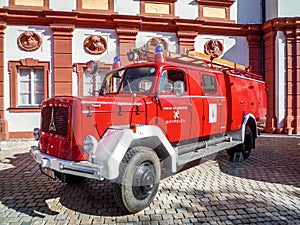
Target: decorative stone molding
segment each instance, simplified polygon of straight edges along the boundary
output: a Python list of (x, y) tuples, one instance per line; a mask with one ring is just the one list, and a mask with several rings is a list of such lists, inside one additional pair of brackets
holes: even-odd
[(3, 21), (0, 21), (0, 34), (4, 33), (4, 31), (7, 27), (7, 23)]
[(136, 40), (136, 35), (137, 35), (139, 30), (136, 28), (123, 28), (119, 27), (115, 29), (117, 30), (116, 31), (118, 35), (119, 39), (119, 41), (124, 43), (125, 42), (131, 42)]
[(198, 34), (198, 32), (182, 30), (178, 30), (177, 33), (178, 40), (180, 51), (180, 53), (186, 53), (186, 50), (194, 50), (194, 47), (195, 39)]
[(68, 24), (50, 24), (50, 27), (54, 33), (58, 34), (61, 33), (72, 33), (74, 31), (75, 27), (74, 25)]
[(35, 51), (41, 46), (42, 42), (42, 40), (40, 36), (34, 32), (32, 31), (26, 31), (19, 35), (19, 36), (17, 40), (19, 48), (23, 50), (24, 51)]
[(96, 35), (91, 35), (85, 39), (83, 44), (84, 48), (84, 49), (87, 53), (96, 55), (100, 55), (106, 51), (107, 49), (107, 45), (106, 41), (102, 36)]

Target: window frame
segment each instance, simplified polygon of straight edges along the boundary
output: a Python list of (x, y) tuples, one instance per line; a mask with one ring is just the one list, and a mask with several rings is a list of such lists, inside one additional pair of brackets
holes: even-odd
[(36, 6), (20, 5), (16, 5), (15, 0), (9, 0), (9, 4), (8, 8), (20, 9), (25, 10), (49, 10), (49, 0), (43, 0), (43, 6)]
[[(140, 0), (140, 15), (143, 16), (161, 17), (166, 18), (175, 18), (175, 2), (178, 0)], [(169, 5), (170, 9), (170, 14), (165, 14), (153, 13), (149, 13), (145, 11), (146, 5), (147, 3), (156, 4), (162, 4)]]
[[(173, 91), (167, 92), (163, 92), (165, 91), (161, 90), (161, 83), (164, 78), (165, 80), (166, 81), (170, 81), (170, 79), (173, 83), (173, 84), (177, 81), (182, 81), (184, 84), (184, 91), (183, 95), (187, 95), (188, 93), (188, 89), (187, 76), (185, 71), (177, 68), (165, 68), (162, 72), (161, 74), (164, 75), (162, 74), (166, 73), (166, 77), (162, 78), (164, 77), (160, 76), (158, 84), (158, 91), (160, 95), (173, 95), (175, 94), (174, 90), (174, 86), (172, 90)], [(177, 80), (175, 81), (169, 78), (170, 75), (171, 77), (175, 74), (169, 74), (169, 71), (176, 73), (176, 72), (182, 74), (183, 78), (183, 80)], [(169, 82), (165, 82), (168, 83), (170, 83)]]
[[(73, 63), (73, 68), (74, 68), (77, 74), (78, 80), (78, 96), (83, 96), (84, 94), (84, 86), (85, 84), (84, 79), (86, 68), (87, 68), (86, 63), (75, 63), (74, 65)], [(101, 69), (111, 71), (112, 69), (112, 64), (105, 64), (101, 62), (97, 62), (98, 64), (98, 70)]]
[[(200, 20), (204, 20), (218, 22), (228, 22), (232, 23), (235, 21), (230, 20), (230, 8), (234, 3), (237, 0), (196, 0), (197, 4), (198, 2), (199, 7), (198, 12), (199, 10), (199, 17), (196, 19)], [(204, 14), (204, 9), (207, 8), (221, 9), (225, 10), (225, 16), (224, 18), (220, 17), (205, 17)]]
[(10, 103), (9, 112), (39, 112), (41, 107), (39, 105), (25, 106), (20, 106), (19, 103), (19, 68), (42, 68), (44, 71), (44, 100), (48, 98), (49, 98), (49, 80), (50, 62), (45, 62), (30, 58), (26, 58), (18, 61), (9, 61), (8, 63), (8, 67), (10, 75)]
[(100, 9), (89, 9), (83, 8), (83, 6), (82, 1), (84, 0), (76, 0), (77, 6), (77, 10), (74, 11), (76, 11), (92, 13), (102, 14), (106, 14), (110, 15), (114, 13), (114, 0), (108, 0), (108, 10)]

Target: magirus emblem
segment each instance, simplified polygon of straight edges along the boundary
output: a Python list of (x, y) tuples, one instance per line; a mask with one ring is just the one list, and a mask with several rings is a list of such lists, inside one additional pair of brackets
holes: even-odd
[(56, 128), (54, 118), (54, 107), (52, 107), (51, 118), (49, 126), (49, 130), (52, 131), (56, 131)]

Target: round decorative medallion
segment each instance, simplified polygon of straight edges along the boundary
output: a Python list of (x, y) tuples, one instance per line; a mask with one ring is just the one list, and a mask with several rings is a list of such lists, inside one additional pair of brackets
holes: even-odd
[(155, 47), (159, 45), (162, 46), (165, 51), (168, 50), (168, 45), (167, 43), (163, 38), (159, 37), (152, 37), (147, 43), (147, 44), (150, 48), (151, 46), (155, 48)]
[(99, 55), (106, 51), (107, 47), (107, 45), (106, 41), (102, 36), (96, 35), (91, 35), (85, 39), (84, 42), (84, 48), (86, 52), (91, 54), (98, 55)]
[(207, 41), (204, 46), (204, 52), (212, 58), (210, 59), (218, 58), (221, 54), (222, 56), (223, 50), (224, 48), (222, 43), (218, 40), (214, 39)]
[(41, 46), (42, 40), (40, 36), (34, 32), (30, 31), (26, 31), (19, 35), (18, 40), (18, 44), (19, 48), (20, 48), (25, 51), (34, 51), (38, 49)]

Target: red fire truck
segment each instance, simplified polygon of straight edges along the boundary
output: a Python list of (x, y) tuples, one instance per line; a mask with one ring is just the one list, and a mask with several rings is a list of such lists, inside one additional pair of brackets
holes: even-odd
[[(33, 157), (39, 164), (42, 172), (67, 183), (77, 183), (89, 178), (100, 180), (107, 179), (113, 181), (115, 199), (120, 206), (132, 213), (140, 211), (150, 204), (158, 191), (162, 168), (175, 173), (188, 163), (226, 149), (231, 159), (238, 155), (246, 159), (250, 154), (266, 114), (266, 93), (265, 84), (260, 76), (251, 73), (247, 68), (219, 59), (212, 60), (196, 52), (179, 55), (166, 52), (159, 46), (154, 54), (143, 48), (131, 50), (127, 57), (134, 62), (130, 65), (116, 68), (104, 76), (100, 90), (93, 90), (90, 97), (58, 96), (42, 102), (40, 128), (35, 129), (34, 134), (39, 144), (30, 150)], [(97, 63), (90, 61), (87, 65), (87, 71), (93, 74), (97, 73)], [(114, 65), (119, 65), (119, 61), (116, 57)]]

